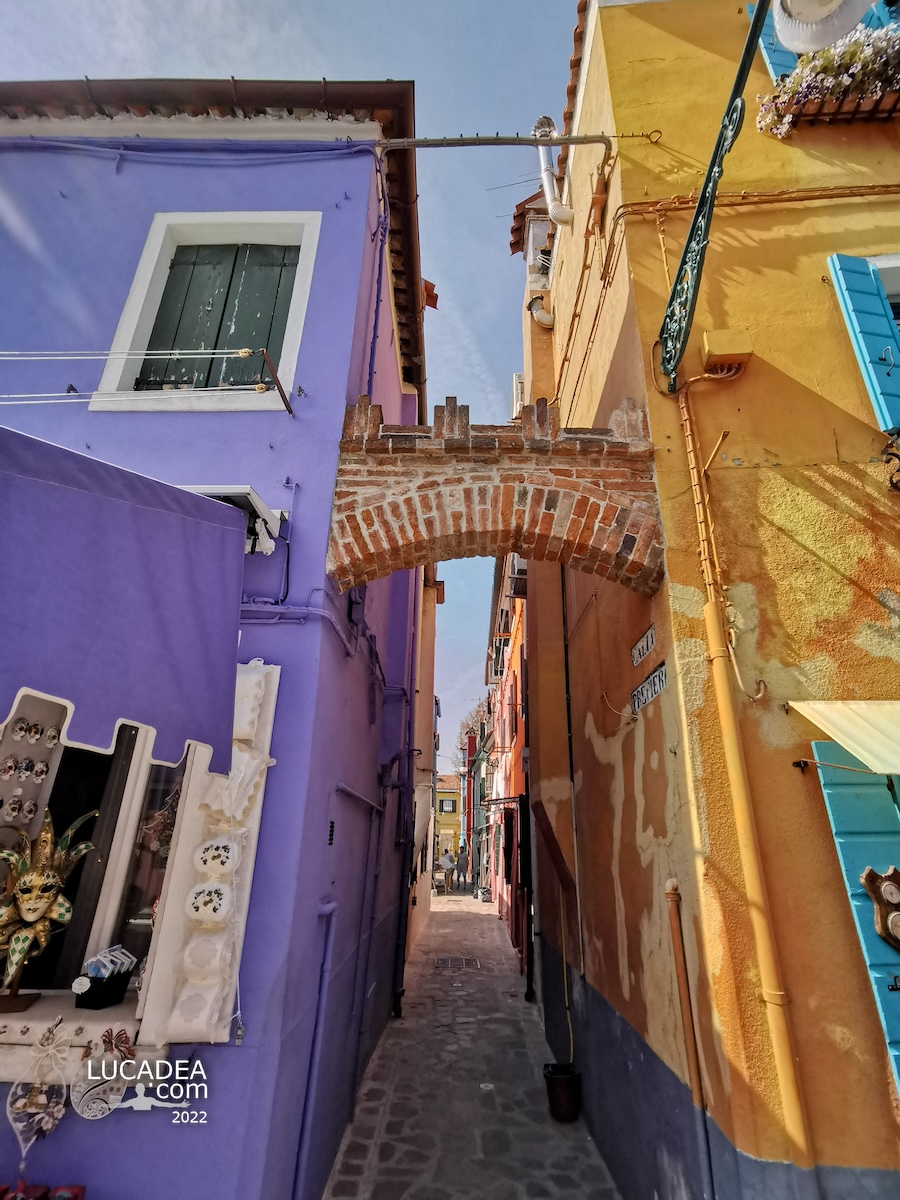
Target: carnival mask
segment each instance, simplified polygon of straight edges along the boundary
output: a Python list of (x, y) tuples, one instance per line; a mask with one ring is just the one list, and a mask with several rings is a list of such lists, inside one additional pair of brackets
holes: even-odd
[(62, 886), (62, 881), (53, 870), (30, 870), (20, 877), (13, 894), (22, 921), (29, 923), (37, 921), (46, 914), (56, 899)]
[(6, 955), (4, 985), (8, 986), (25, 962), (41, 953), (49, 941), (52, 920), (65, 926), (72, 917), (72, 905), (61, 892), (64, 883), (79, 860), (94, 847), (87, 841), (72, 846), (73, 835), (79, 826), (97, 815), (96, 811), (80, 817), (55, 843), (52, 820), (48, 811), (36, 839), (32, 841), (25, 831), (20, 832), (18, 848), (0, 850), (0, 861), (8, 864), (12, 893), (0, 903), (0, 956)]
[(21, 782), (27, 780), (35, 766), (34, 759), (26, 758), (19, 761), (15, 769), (16, 778)]
[(24, 718), (17, 718), (13, 724), (11, 730), (11, 735), (13, 739), (18, 741), (25, 737), (28, 729), (28, 721)]
[(32, 772), (32, 778), (34, 782), (39, 783), (43, 782), (47, 775), (50, 767), (46, 761), (38, 761), (35, 765)]
[(60, 737), (60, 731), (58, 727), (53, 726), (46, 730), (45, 744), (49, 747), (53, 747), (58, 744)]
[(4, 780), (9, 779), (15, 774), (18, 763), (18, 759), (11, 755), (3, 759), (0, 763), (0, 779)]
[(43, 736), (44, 732), (44, 728), (42, 724), (35, 722), (28, 725), (26, 732), (26, 740), (31, 744), (37, 744)]

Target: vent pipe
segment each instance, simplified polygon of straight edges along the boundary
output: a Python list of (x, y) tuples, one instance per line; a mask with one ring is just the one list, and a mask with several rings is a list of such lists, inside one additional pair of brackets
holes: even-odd
[[(573, 223), (574, 215), (573, 209), (561, 203), (558, 194), (555, 174), (550, 145), (537, 145), (540, 167), (540, 174), (543, 193), (548, 209), (550, 220), (557, 225), (569, 225)], [(540, 116), (534, 126), (531, 134), (537, 139), (557, 137), (557, 130), (554, 121), (548, 116)]]
[(543, 327), (549, 329), (553, 329), (555, 321), (554, 315), (546, 311), (543, 306), (543, 298), (540, 294), (530, 300), (526, 306), (536, 322)]

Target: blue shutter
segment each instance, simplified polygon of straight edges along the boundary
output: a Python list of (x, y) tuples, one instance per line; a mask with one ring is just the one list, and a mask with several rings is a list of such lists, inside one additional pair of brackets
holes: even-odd
[(878, 0), (861, 19), (860, 23), (871, 30), (876, 30), (884, 27), (900, 19), (900, 14), (896, 14), (889, 9), (883, 0)]
[[(900, 973), (900, 954), (875, 932), (873, 903), (860, 882), (861, 875), (868, 865), (883, 874), (892, 865), (900, 865), (900, 814), (894, 805), (884, 776), (859, 774), (823, 764), (835, 763), (865, 771), (866, 767), (835, 742), (812, 742), (813, 752), (856, 927), (895, 1074), (900, 1085), (900, 992), (889, 991), (888, 987)], [(900, 796), (900, 779), (893, 776), (895, 787)]]
[[(781, 76), (793, 72), (798, 60), (798, 55), (786, 49), (779, 41), (776, 34), (773, 16), (771, 10), (766, 15), (760, 37), (759, 47), (767, 67), (773, 80), (777, 81)], [(755, 9), (755, 4), (746, 4), (747, 19), (752, 19)]]
[(835, 253), (827, 259), (840, 306), (851, 340), (880, 428), (885, 431), (900, 428), (900, 335), (886, 294), (876, 268), (865, 259)]

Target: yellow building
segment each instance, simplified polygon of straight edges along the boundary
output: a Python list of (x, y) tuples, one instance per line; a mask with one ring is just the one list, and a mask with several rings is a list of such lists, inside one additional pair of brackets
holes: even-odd
[(435, 851), (434, 858), (436, 863), (439, 856), (449, 849), (456, 858), (459, 849), (461, 830), (460, 780), (459, 775), (447, 774), (438, 774), (436, 781), (435, 820)]
[[(757, 95), (770, 93), (785, 61), (768, 27), (746, 86), (747, 119), (725, 162), (691, 334), (673, 392), (660, 366), (659, 333), (680, 256), (749, 28), (747, 11), (719, 0), (580, 1), (564, 132), (609, 135), (609, 143), (571, 146), (559, 165), (562, 221), (548, 224), (551, 264), (532, 238), (526, 299), (543, 298), (524, 315), (526, 396), (556, 399), (564, 425), (604, 427), (628, 399), (655, 448), (658, 496), (666, 547), (666, 582), (652, 601), (610, 582), (545, 563), (528, 564), (528, 626), (531, 792), (536, 814), (544, 998), (548, 1035), (560, 1059), (569, 1057), (561, 951), (566, 951), (575, 1061), (583, 1075), (586, 1116), (626, 1200), (660, 1197), (893, 1197), (900, 1194), (897, 1064), (900, 1048), (900, 940), (882, 911), (883, 937), (859, 874), (900, 865), (900, 824), (888, 772), (900, 771), (900, 500), (881, 457), (888, 427), (900, 425), (900, 348), (889, 305), (900, 303), (900, 120), (863, 121), (869, 104), (819, 105), (783, 139), (756, 130)], [(887, 902), (900, 901), (900, 876), (876, 887)], [(518, 221), (546, 222), (546, 206), (530, 206)]]

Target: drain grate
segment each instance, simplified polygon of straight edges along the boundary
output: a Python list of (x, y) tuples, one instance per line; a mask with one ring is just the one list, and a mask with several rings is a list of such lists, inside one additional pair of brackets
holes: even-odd
[(434, 959), (434, 969), (451, 969), (480, 968), (481, 964), (479, 958), (467, 957), (442, 957)]

